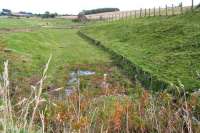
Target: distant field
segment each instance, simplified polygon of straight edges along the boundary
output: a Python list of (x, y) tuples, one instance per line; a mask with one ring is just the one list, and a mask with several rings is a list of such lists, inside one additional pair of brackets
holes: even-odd
[(143, 69), (144, 71), (149, 72), (157, 77), (162, 80), (168, 81), (177, 85), (178, 85), (178, 79), (188, 89), (196, 89), (200, 87), (199, 73), (200, 71), (200, 22), (200, 12), (198, 11), (192, 13), (186, 13), (185, 15), (168, 17), (155, 17), (135, 19), (133, 22), (132, 19), (126, 21), (122, 21), (110, 22), (110, 24), (100, 24), (88, 27), (83, 30), (83, 32), (92, 37), (102, 42), (103, 45), (107, 47), (124, 56), (132, 62)]
[(28, 28), (32, 27), (41, 26), (47, 25), (47, 22), (49, 26), (64, 26), (62, 25), (66, 26), (73, 23), (71, 22), (73, 21), (66, 19), (61, 18), (53, 19), (49, 19), (33, 18), (16, 18), (12, 17), (14, 18), (0, 18), (0, 28)]

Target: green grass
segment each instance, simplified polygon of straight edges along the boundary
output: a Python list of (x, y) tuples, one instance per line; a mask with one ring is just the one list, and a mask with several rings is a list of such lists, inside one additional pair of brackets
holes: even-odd
[(178, 79), (184, 84), (186, 89), (196, 89), (200, 87), (200, 81), (198, 76), (196, 72), (200, 70), (200, 22), (200, 12), (196, 12), (192, 13), (186, 13), (185, 15), (168, 17), (151, 17), (136, 19), (132, 19), (124, 20), (108, 23), (94, 25), (83, 29), (83, 32), (92, 37), (102, 42), (103, 45), (124, 56), (135, 64), (140, 67), (145, 71), (149, 72), (160, 79), (176, 84), (178, 84)]
[(49, 19), (33, 18), (18, 18), (20, 19), (12, 18), (0, 18), (0, 28), (27, 28), (31, 27), (47, 25), (47, 22), (49, 26), (66, 26), (73, 23), (71, 22), (73, 21), (69, 20), (60, 18), (53, 19)]
[[(40, 74), (44, 68), (44, 66), (48, 59), (52, 53), (52, 60), (50, 64), (49, 72), (48, 73), (50, 81), (54, 82), (56, 86), (56, 84), (62, 85), (66, 82), (67, 72), (70, 68), (70, 65), (77, 64), (94, 64), (105, 63), (110, 61), (108, 54), (105, 53), (81, 39), (77, 34), (77, 30), (55, 29), (46, 29), (44, 28), (39, 30), (31, 32), (25, 32), (13, 33), (5, 34), (0, 36), (0, 46), (3, 50), (0, 50), (0, 60), (1, 64), (8, 59), (10, 63), (10, 66), (12, 79), (20, 79), (29, 78), (29, 80), (33, 80), (34, 76)], [(7, 53), (4, 49), (10, 49)]]

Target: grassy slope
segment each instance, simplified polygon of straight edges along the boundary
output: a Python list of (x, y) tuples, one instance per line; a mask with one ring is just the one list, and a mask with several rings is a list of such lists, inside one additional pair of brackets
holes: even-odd
[[(29, 32), (9, 33), (0, 35), (0, 60), (1, 64), (7, 59), (9, 59), (11, 64), (10, 69), (12, 69), (12, 79), (19, 79), (25, 77), (29, 77), (42, 71), (44, 67), (44, 65), (47, 61), (51, 53), (53, 56), (49, 70), (49, 76), (52, 81), (65, 83), (64, 79), (67, 75), (66, 71), (69, 64), (85, 64), (92, 63), (96, 64), (100, 63), (109, 62), (109, 56), (95, 47), (90, 45), (79, 37), (77, 34), (77, 30), (70, 30), (62, 29), (58, 30), (54, 29), (47, 29), (43, 28), (37, 31)], [(2, 49), (12, 49), (8, 52)], [(55, 20), (54, 23), (58, 23)]]
[(102, 41), (105, 46), (110, 48), (116, 51), (120, 54), (125, 56), (137, 65), (141, 67), (146, 71), (148, 71), (160, 78), (171, 82), (176, 83), (178, 79), (186, 86), (184, 87), (191, 89), (200, 87), (200, 81), (197, 76), (196, 71), (200, 71), (200, 23), (199, 25), (200, 17), (200, 12), (193, 13), (188, 13), (182, 16), (166, 17), (156, 17), (136, 19), (133, 20), (113, 22), (109, 24), (102, 24), (89, 27), (83, 30), (84, 32), (98, 40)]

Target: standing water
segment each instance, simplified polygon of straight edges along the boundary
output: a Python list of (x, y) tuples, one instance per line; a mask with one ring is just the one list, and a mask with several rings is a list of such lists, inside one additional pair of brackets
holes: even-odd
[(78, 71), (74, 71), (69, 74), (69, 80), (67, 82), (67, 86), (65, 90), (65, 95), (69, 96), (75, 92), (76, 91), (76, 87), (78, 83), (79, 77), (80, 76), (86, 76), (95, 75), (95, 72), (87, 70), (80, 70)]

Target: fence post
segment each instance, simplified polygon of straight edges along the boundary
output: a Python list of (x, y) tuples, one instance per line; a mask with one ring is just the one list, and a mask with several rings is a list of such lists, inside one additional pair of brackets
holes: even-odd
[(174, 5), (172, 3), (172, 15), (174, 15)]
[(159, 5), (159, 16), (161, 16), (161, 9)]
[(133, 11), (130, 11), (130, 18), (133, 18)]
[(191, 8), (193, 12), (194, 6), (194, 0), (192, 0), (192, 5)]
[(181, 14), (183, 14), (183, 3), (181, 1), (180, 9), (181, 7), (180, 11), (181, 9)]
[(156, 15), (156, 11), (155, 10), (156, 10), (154, 6), (154, 15), (155, 17)]
[(133, 14), (133, 12), (131, 10), (129, 13), (129, 18), (132, 18)]
[(166, 16), (168, 16), (168, 8), (166, 4)]
[(135, 19), (136, 17), (137, 13), (136, 15), (136, 9), (135, 12)]
[(149, 7), (149, 18), (151, 15), (151, 9)]
[(142, 8), (140, 8), (140, 18), (142, 15)]
[(146, 16), (146, 7), (145, 9), (145, 18)]

